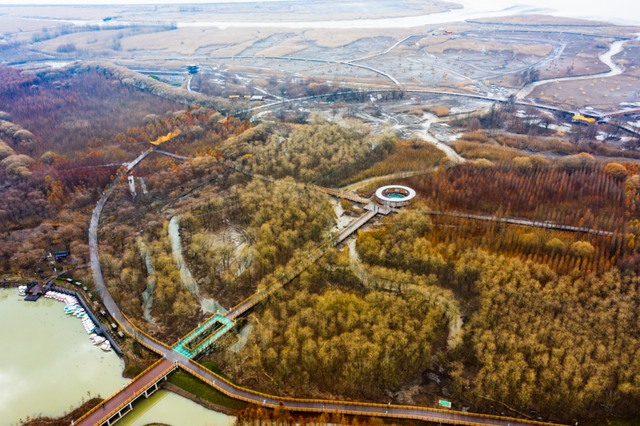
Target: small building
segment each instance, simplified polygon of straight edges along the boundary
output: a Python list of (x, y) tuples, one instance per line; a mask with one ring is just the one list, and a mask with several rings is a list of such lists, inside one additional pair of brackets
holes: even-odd
[(572, 122), (578, 124), (587, 124), (595, 123), (597, 119), (590, 117), (586, 117), (582, 115), (576, 115), (572, 117)]
[(42, 283), (36, 282), (30, 282), (27, 286), (25, 301), (37, 301), (40, 297), (44, 295), (46, 291), (45, 287)]
[(189, 73), (190, 74), (197, 74), (199, 71), (199, 66), (195, 64), (191, 64), (187, 66), (187, 70)]
[[(602, 123), (607, 121), (607, 117), (605, 113), (592, 109), (587, 108), (579, 110), (577, 116), (581, 116), (587, 119), (594, 119), (592, 120), (598, 123)], [(588, 121), (591, 122), (593, 121)]]
[(59, 252), (55, 252), (54, 255), (54, 259), (57, 260), (63, 259), (68, 257), (70, 253), (69, 251), (61, 251)]

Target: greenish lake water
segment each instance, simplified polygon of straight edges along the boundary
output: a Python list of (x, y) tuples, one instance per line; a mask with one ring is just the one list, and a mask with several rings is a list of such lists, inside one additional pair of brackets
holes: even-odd
[[(122, 377), (124, 363), (114, 352), (104, 352), (90, 341), (80, 319), (64, 313), (64, 303), (42, 297), (38, 302), (24, 302), (15, 289), (0, 289), (0, 426), (16, 425), (28, 415), (59, 416), (78, 406), (82, 397), (87, 398), (87, 390), (94, 396), (100, 394), (104, 399), (130, 380)], [(156, 422), (176, 426), (230, 426), (236, 418), (207, 409), (181, 396), (161, 390), (147, 399), (142, 398), (134, 404), (134, 410), (117, 423), (118, 426), (141, 426)]]
[(185, 398), (173, 393), (163, 390), (159, 390), (147, 399), (143, 398), (139, 399), (133, 406), (134, 410), (117, 423), (117, 426), (143, 426), (152, 423), (162, 423), (174, 426), (229, 426), (235, 421), (235, 417), (209, 410)]
[(114, 352), (104, 352), (89, 339), (80, 319), (64, 313), (64, 303), (43, 297), (36, 302), (24, 302), (15, 289), (0, 289), (0, 408), (0, 425), (11, 425), (39, 413), (45, 416), (59, 416), (72, 407), (77, 407), (83, 396), (86, 400), (88, 390), (94, 396), (98, 394), (106, 398), (129, 380), (122, 377), (124, 363)]

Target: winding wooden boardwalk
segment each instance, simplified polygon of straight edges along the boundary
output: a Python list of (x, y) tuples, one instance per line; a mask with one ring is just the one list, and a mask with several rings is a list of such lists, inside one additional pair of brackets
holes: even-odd
[(132, 403), (138, 398), (143, 396), (147, 397), (158, 388), (156, 384), (177, 368), (176, 364), (166, 359), (162, 359), (126, 385), (120, 390), (103, 401), (103, 403), (97, 406), (75, 422), (75, 425), (95, 425), (110, 424), (118, 420), (124, 415), (132, 410)]
[[(91, 265), (95, 284), (99, 289), (105, 305), (113, 317), (127, 333), (133, 336), (143, 345), (161, 356), (161, 360), (124, 387), (105, 400), (103, 409), (101, 404), (75, 423), (82, 426), (97, 426), (108, 425), (132, 409), (132, 401), (146, 394), (176, 368), (180, 368), (194, 375), (228, 396), (261, 406), (275, 408), (282, 402), (290, 411), (321, 413), (337, 410), (346, 414), (399, 418), (407, 418), (451, 424), (510, 426), (523, 426), (533, 424), (549, 424), (518, 419), (419, 407), (340, 401), (285, 398), (261, 393), (234, 385), (163, 343), (147, 335), (136, 327), (120, 310), (109, 293), (101, 272), (98, 253), (98, 227), (101, 212), (114, 188), (108, 188), (98, 202), (92, 216), (89, 237)], [(296, 276), (312, 263), (323, 255), (326, 249), (344, 240), (377, 214), (377, 210), (371, 210), (354, 221), (337, 236), (324, 243), (289, 271), (282, 279), (272, 283), (273, 287), (263, 289), (227, 313), (229, 319), (234, 319), (246, 312), (274, 291)], [(150, 149), (128, 164), (125, 173), (127, 173), (154, 150)]]

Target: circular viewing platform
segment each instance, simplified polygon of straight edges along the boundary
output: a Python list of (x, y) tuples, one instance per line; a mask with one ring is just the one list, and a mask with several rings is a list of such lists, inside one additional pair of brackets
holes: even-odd
[(389, 185), (377, 189), (375, 196), (375, 200), (380, 204), (386, 207), (399, 207), (406, 206), (412, 203), (416, 195), (416, 191), (406, 186), (396, 185)]

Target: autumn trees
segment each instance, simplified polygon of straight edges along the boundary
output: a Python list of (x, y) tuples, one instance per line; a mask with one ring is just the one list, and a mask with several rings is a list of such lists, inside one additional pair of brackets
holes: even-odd
[(312, 122), (304, 125), (287, 125), (275, 127), (267, 124), (260, 124), (255, 128), (236, 137), (231, 137), (220, 146), (225, 157), (239, 159), (244, 167), (254, 173), (279, 179), (290, 176), (301, 182), (328, 185), (335, 185), (386, 157), (394, 148), (396, 138), (391, 135), (374, 135), (361, 123), (352, 120), (345, 125), (331, 124), (316, 116)]
[(591, 275), (585, 278), (574, 275), (557, 277), (543, 266), (502, 258), (486, 259), (486, 254), (478, 253), (472, 263), (481, 262), (483, 271), (478, 280), (481, 302), (468, 327), (466, 343), (470, 350), (467, 369), (475, 374), (473, 380), (460, 378), (456, 387), (459, 397), (481, 402), (484, 396), (500, 401), (515, 409), (536, 409), (548, 416), (566, 420), (572, 417), (596, 415), (605, 405), (611, 414), (626, 416), (638, 414), (640, 365), (636, 361), (639, 349), (637, 311), (638, 307), (637, 278), (623, 277), (615, 272), (598, 277)]
[[(328, 237), (327, 231), (333, 219), (333, 212), (324, 193), (310, 190), (290, 179), (286, 179), (270, 184), (256, 179), (242, 186), (237, 185), (197, 206), (181, 220), (183, 240), (188, 242), (185, 253), (189, 264), (199, 282), (213, 297), (231, 307), (254, 292), (257, 286), (277, 270), (308, 251)], [(236, 243), (225, 237), (227, 233), (236, 235)]]
[[(386, 222), (382, 228), (359, 234), (357, 248), (365, 263), (432, 277), (429, 282), (453, 289), (467, 318), (463, 327), (463, 342), (459, 351), (450, 352), (447, 357), (455, 398), (462, 403), (486, 410), (496, 402), (505, 405), (514, 414), (536, 410), (547, 420), (569, 421), (573, 418), (596, 416), (605, 405), (609, 414), (624, 416), (638, 415), (640, 392), (640, 365), (635, 361), (640, 348), (638, 314), (638, 277), (633, 274), (622, 274), (615, 269), (610, 272), (593, 272), (580, 261), (593, 255), (594, 249), (589, 242), (579, 241), (567, 246), (557, 237), (547, 240), (546, 247), (553, 251), (568, 250), (577, 262), (567, 273), (557, 274), (549, 267), (534, 260), (521, 260), (509, 253), (496, 255), (452, 239), (450, 243), (434, 243), (433, 235), (441, 224), (425, 225), (418, 211), (399, 214)], [(535, 233), (527, 232), (520, 237), (525, 244), (537, 244)]]
[(254, 330), (242, 352), (247, 357), (242, 375), (257, 378), (250, 383), (277, 393), (305, 397), (318, 392), (347, 397), (375, 399), (383, 395), (383, 389), (395, 390), (430, 366), (435, 344), (444, 331), (446, 324), (442, 319), (446, 307), (438, 301), (440, 296), (413, 290), (397, 295), (376, 291), (363, 295), (337, 289), (327, 289), (320, 293), (313, 292), (315, 281), (325, 279), (316, 265), (303, 274), (298, 285), (302, 289), (283, 292), (267, 304), (266, 310), (254, 324)]

